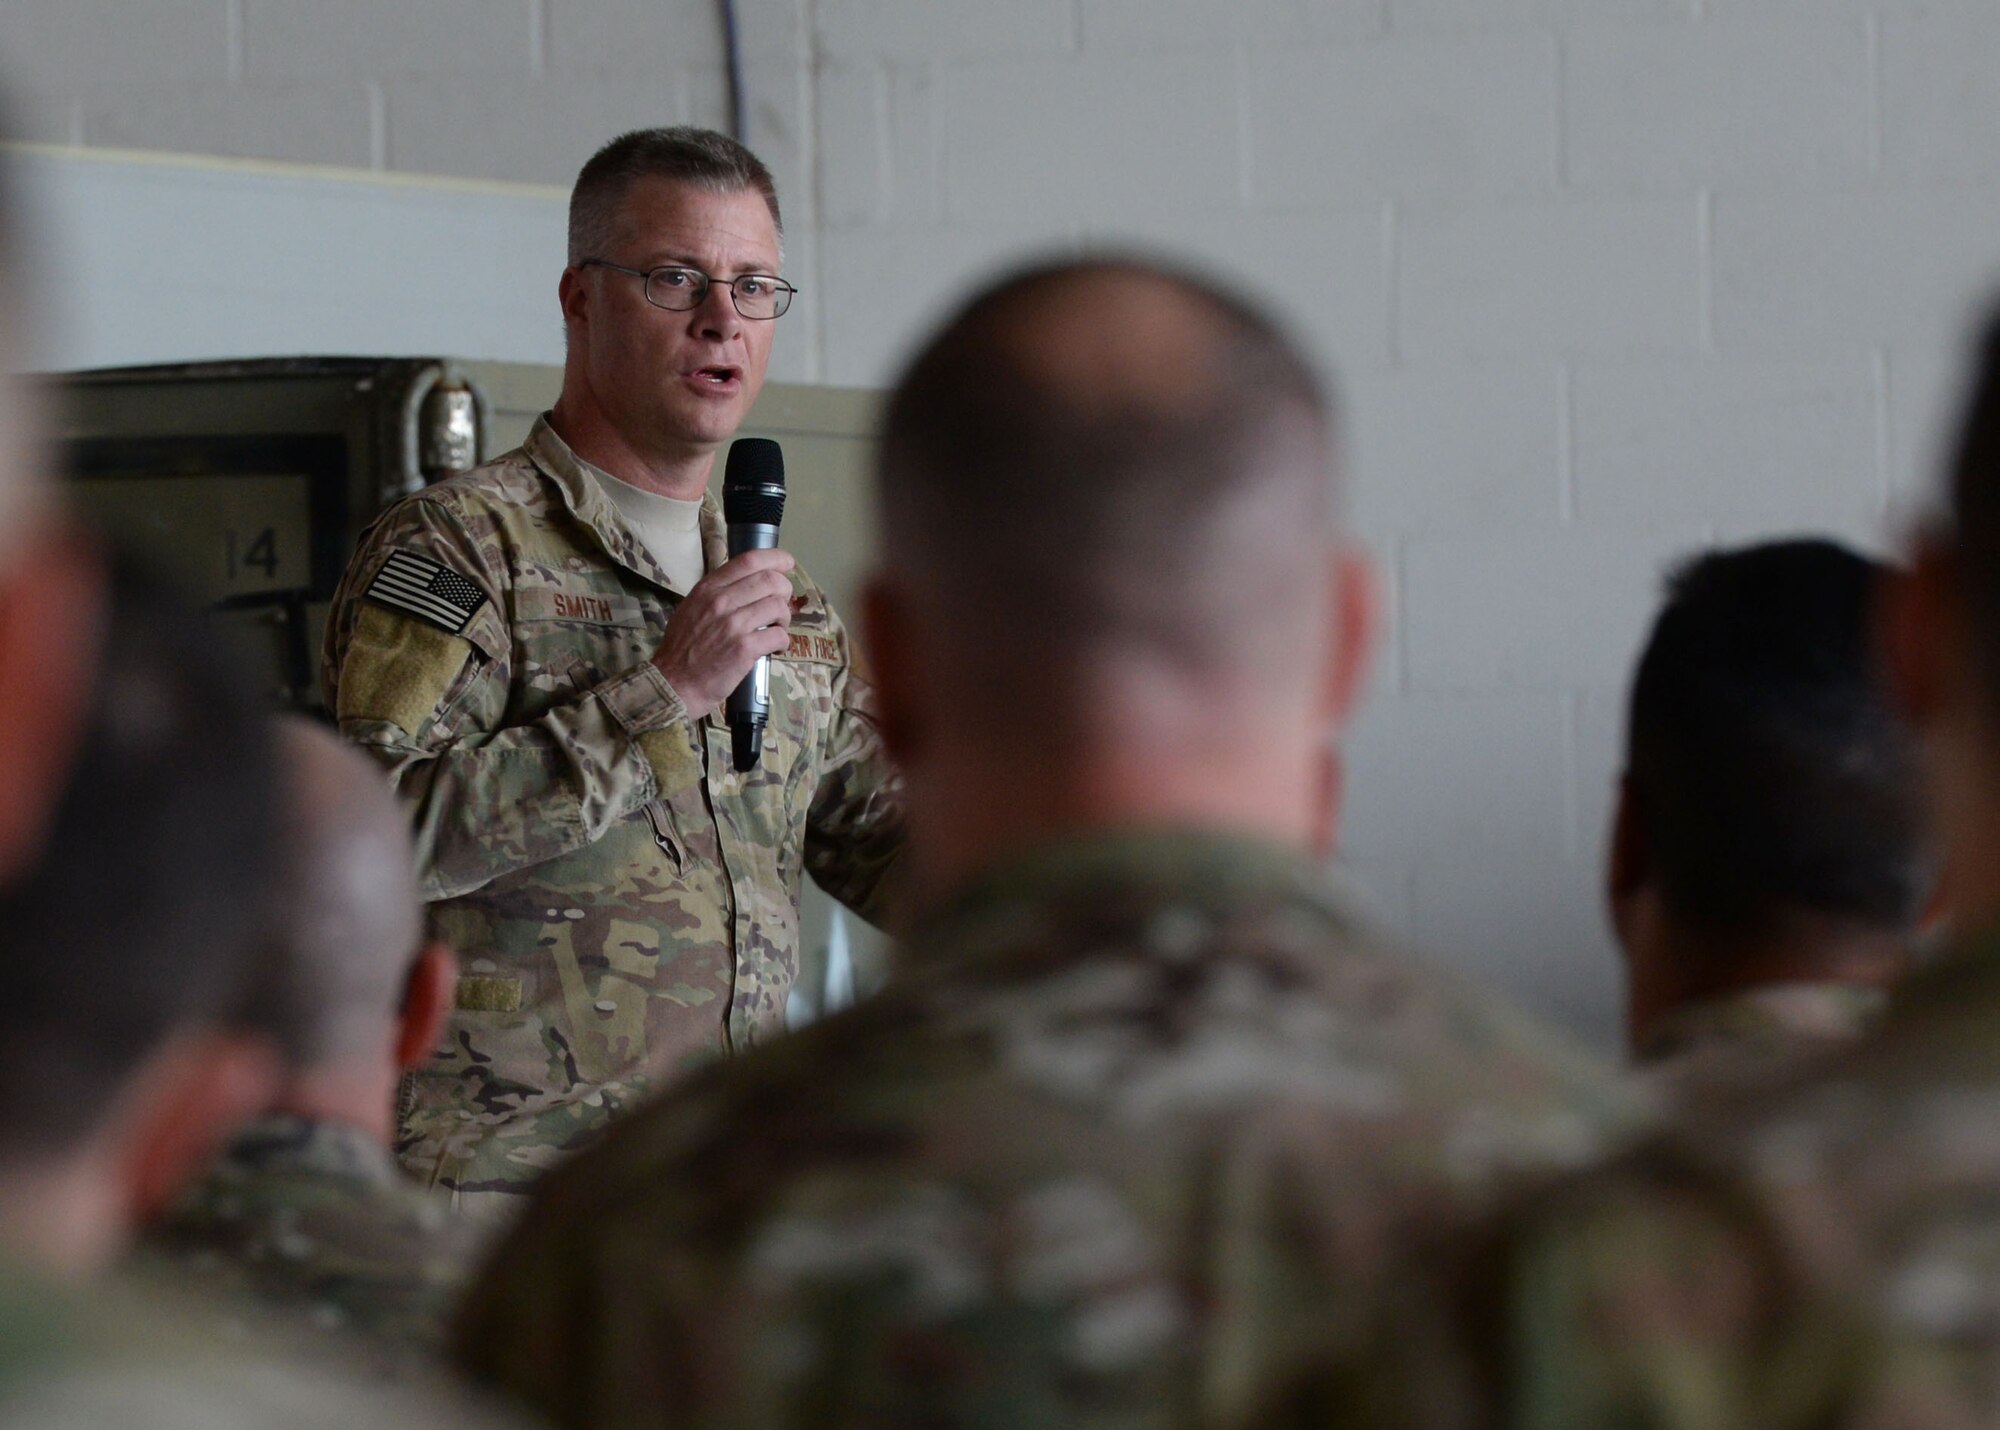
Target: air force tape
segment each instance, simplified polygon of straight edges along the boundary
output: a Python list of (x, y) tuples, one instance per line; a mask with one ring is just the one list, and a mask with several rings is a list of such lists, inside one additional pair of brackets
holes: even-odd
[(487, 598), (483, 592), (469, 580), (428, 557), (406, 551), (395, 551), (388, 557), (363, 594), (369, 599), (419, 618), (454, 635), (460, 634)]

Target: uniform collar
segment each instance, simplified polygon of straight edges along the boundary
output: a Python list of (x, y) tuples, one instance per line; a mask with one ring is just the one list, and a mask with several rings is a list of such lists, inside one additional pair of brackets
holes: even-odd
[(1097, 834), (1048, 842), (976, 878), (918, 922), (909, 940), (911, 970), (936, 967), (937, 959), (1038, 942), (1037, 930), (1054, 934), (1071, 913), (1126, 905), (1135, 911), (1135, 935), (1147, 943), (1185, 943), (1187, 931), (1209, 927), (1210, 918), (1251, 906), (1289, 906), (1332, 931), (1353, 932), (1361, 926), (1338, 876), (1288, 847), (1247, 836), (1206, 831), (1144, 830)]
[(295, 1175), (360, 1182), (375, 1186), (394, 1185), (401, 1176), (389, 1150), (355, 1125), (328, 1119), (315, 1119), (276, 1113), (256, 1118), (232, 1139), (222, 1156), (222, 1164), (232, 1171)]
[(1844, 1042), (1857, 1037), (1876, 1021), (1888, 1006), (1889, 992), (1880, 987), (1842, 982), (1802, 980), (1766, 985), (1676, 1009), (1658, 1022), (1635, 1053), (1640, 1062), (1670, 1057), (1719, 1037), (1736, 1040), (1770, 1033), (1797, 1042)]
[[(569, 512), (592, 531), (608, 555), (638, 576), (676, 595), (686, 595), (671, 582), (607, 494), (601, 482), (610, 476), (575, 454), (553, 428), (546, 411), (537, 418), (523, 444), (523, 452), (554, 485)], [(703, 491), (700, 519), (705, 569), (714, 569), (727, 558), (727, 540), (721, 509), (712, 491)]]

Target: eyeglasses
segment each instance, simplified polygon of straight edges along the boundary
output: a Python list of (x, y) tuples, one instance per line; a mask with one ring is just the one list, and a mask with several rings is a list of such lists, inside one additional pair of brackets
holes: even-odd
[[(644, 297), (652, 306), (671, 311), (690, 311), (704, 304), (716, 280), (699, 270), (681, 266), (662, 266), (647, 270), (625, 267), (597, 257), (580, 261), (576, 267), (601, 266), (620, 273), (640, 277), (644, 282)], [(772, 320), (785, 314), (797, 289), (792, 285), (771, 275), (743, 274), (728, 282), (732, 303), (739, 315), (752, 320)]]

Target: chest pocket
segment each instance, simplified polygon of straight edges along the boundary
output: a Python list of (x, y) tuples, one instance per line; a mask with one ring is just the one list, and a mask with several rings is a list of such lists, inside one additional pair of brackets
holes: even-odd
[(601, 681), (638, 665), (653, 653), (664, 625), (638, 598), (624, 592), (593, 590), (580, 584), (518, 587), (514, 593), (512, 633), (517, 663), (516, 692), (521, 705), (514, 719), (533, 719), (546, 709)]

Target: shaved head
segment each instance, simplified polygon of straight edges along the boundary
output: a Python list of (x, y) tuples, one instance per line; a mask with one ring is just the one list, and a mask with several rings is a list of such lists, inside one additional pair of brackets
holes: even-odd
[(1188, 689), (1270, 691), (1307, 678), (1297, 654), (1323, 616), (1327, 554), (1334, 537), (1334, 431), (1329, 401), (1310, 366), (1271, 322), (1236, 298), (1189, 276), (1133, 259), (1103, 259), (1032, 268), (983, 291), (919, 351), (893, 393), (884, 422), (879, 470), (884, 581), (906, 591), (911, 609), (936, 612), (926, 629), (964, 656), (948, 673), (958, 692), (995, 711), (1043, 694), (1055, 705), (1087, 673), (1146, 669)]
[(286, 790), (283, 892), (268, 966), (247, 1017), (253, 1026), (276, 1039), (295, 1068), (314, 1068), (345, 1058), (377, 1055), (390, 1037), (421, 936), (421, 913), (407, 824), (379, 768), (329, 730), (302, 719), (287, 718), (281, 724), (279, 749)]

